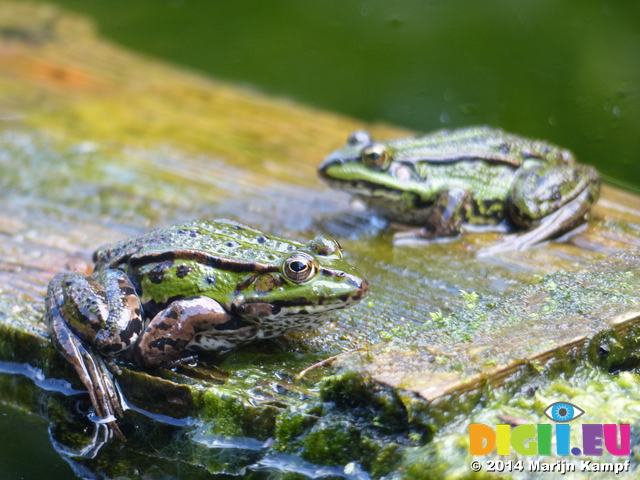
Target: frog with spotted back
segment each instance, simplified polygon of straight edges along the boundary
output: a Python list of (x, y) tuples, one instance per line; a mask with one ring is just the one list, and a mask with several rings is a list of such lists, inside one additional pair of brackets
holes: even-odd
[(50, 282), (46, 299), (46, 317), (55, 346), (74, 367), (88, 390), (97, 415), (105, 420), (118, 435), (122, 436), (114, 420), (123, 414), (123, 403), (117, 387), (102, 358), (114, 357), (146, 367), (171, 367), (188, 360), (199, 351), (223, 350), (292, 332), (310, 330), (322, 324), (333, 310), (350, 306), (362, 299), (368, 292), (368, 283), (354, 268), (342, 259), (342, 249), (335, 240), (319, 237), (306, 245), (266, 234), (232, 221), (195, 221), (158, 229), (131, 239), (103, 247), (94, 253), (95, 268), (91, 276), (76, 272), (61, 272)]
[(357, 131), (349, 137), (346, 147), (330, 154), (319, 167), (319, 177), (330, 186), (348, 192), (391, 221), (406, 224), (423, 226), (420, 230), (397, 233), (394, 238), (416, 237), (429, 239), (459, 235), (464, 224), (479, 225), (498, 225), (506, 222), (514, 228), (527, 231), (484, 251), (488, 254), (510, 249), (526, 249), (542, 241), (559, 236), (581, 224), (599, 196), (600, 177), (594, 168), (576, 163), (571, 152), (543, 141), (532, 140), (489, 127), (471, 127), (458, 130), (443, 130), (421, 137), (375, 142), (367, 132)]

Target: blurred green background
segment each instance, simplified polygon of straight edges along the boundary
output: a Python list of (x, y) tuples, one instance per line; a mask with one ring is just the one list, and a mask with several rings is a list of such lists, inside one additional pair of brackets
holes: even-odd
[(584, 0), (394, 1), (359, 1), (327, 0), (320, 2), (293, 0), (262, 1), (168, 0), (56, 0), (56, 4), (91, 17), (102, 34), (123, 46), (236, 83), (252, 86), (264, 92), (356, 117), (368, 122), (388, 122), (425, 132), (444, 127), (454, 128), (475, 124), (491, 124), (522, 135), (546, 139), (572, 149), (582, 162), (596, 165), (606, 179), (638, 191), (640, 182), (640, 2)]

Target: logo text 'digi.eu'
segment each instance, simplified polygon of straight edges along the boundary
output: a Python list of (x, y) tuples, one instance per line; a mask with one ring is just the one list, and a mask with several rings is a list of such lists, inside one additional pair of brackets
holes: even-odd
[[(520, 455), (529, 456), (538, 455), (543, 456), (556, 455), (565, 456), (572, 455), (599, 456), (606, 453), (616, 456), (630, 456), (630, 424), (581, 424), (582, 441), (580, 446), (571, 446), (571, 425), (564, 423), (559, 423), (554, 426), (549, 424), (525, 424), (514, 427), (510, 425), (496, 425), (495, 429), (487, 425), (481, 424), (469, 424), (469, 438), (470, 454), (474, 456), (481, 456), (488, 455), (497, 450), (497, 455), (511, 455), (511, 448)], [(585, 412), (578, 407), (567, 402), (558, 402), (551, 405), (545, 410), (545, 414), (551, 419), (557, 422), (567, 422), (575, 419)], [(552, 447), (555, 433), (555, 452)]]
[(510, 425), (496, 425), (495, 429), (483, 424), (469, 424), (470, 455), (479, 456), (489, 455), (497, 449), (497, 455), (510, 455), (512, 449), (519, 454), (526, 456), (540, 455), (545, 456), (556, 454), (561, 456), (572, 455), (598, 456), (607, 452), (612, 455), (619, 456), (628, 456), (630, 452), (630, 427), (627, 423), (622, 425), (610, 424), (582, 424), (582, 447), (570, 446), (571, 426), (566, 424), (559, 424), (555, 426), (555, 433), (556, 445), (555, 452), (552, 451), (553, 426), (549, 424), (525, 424), (514, 427)]

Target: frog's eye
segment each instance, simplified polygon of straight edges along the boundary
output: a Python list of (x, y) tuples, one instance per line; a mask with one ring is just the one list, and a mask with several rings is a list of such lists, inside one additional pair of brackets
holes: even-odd
[(391, 158), (384, 145), (380, 144), (372, 144), (363, 149), (361, 153), (362, 161), (369, 167), (381, 170), (385, 170), (391, 165)]
[(295, 283), (303, 283), (315, 277), (318, 272), (318, 266), (315, 259), (310, 255), (303, 253), (295, 253), (286, 259), (283, 266), (283, 272), (286, 278)]
[(309, 244), (311, 251), (316, 254), (324, 256), (337, 255), (340, 259), (343, 256), (342, 247), (336, 239), (332, 238), (327, 238), (323, 236), (319, 236), (312, 240)]
[(367, 131), (359, 130), (352, 133), (349, 137), (347, 141), (347, 145), (353, 146), (358, 145), (368, 145), (372, 143), (371, 135)]

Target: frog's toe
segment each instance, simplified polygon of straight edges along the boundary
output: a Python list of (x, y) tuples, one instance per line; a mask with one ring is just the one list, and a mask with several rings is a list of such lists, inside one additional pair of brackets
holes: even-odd
[(72, 362), (83, 383), (86, 386), (96, 413), (98, 423), (106, 423), (113, 432), (117, 436), (122, 440), (126, 440), (115, 421), (124, 414), (123, 399), (122, 395), (111, 373), (101, 357), (86, 349), (83, 345), (78, 342), (77, 349), (81, 359), (77, 362)]
[[(98, 416), (108, 419), (115, 419), (122, 416), (124, 412), (123, 404), (120, 393), (111, 373), (107, 368), (102, 358), (80, 345), (83, 366), (86, 374), (80, 376), (87, 387)], [(90, 380), (86, 383), (87, 373)]]

